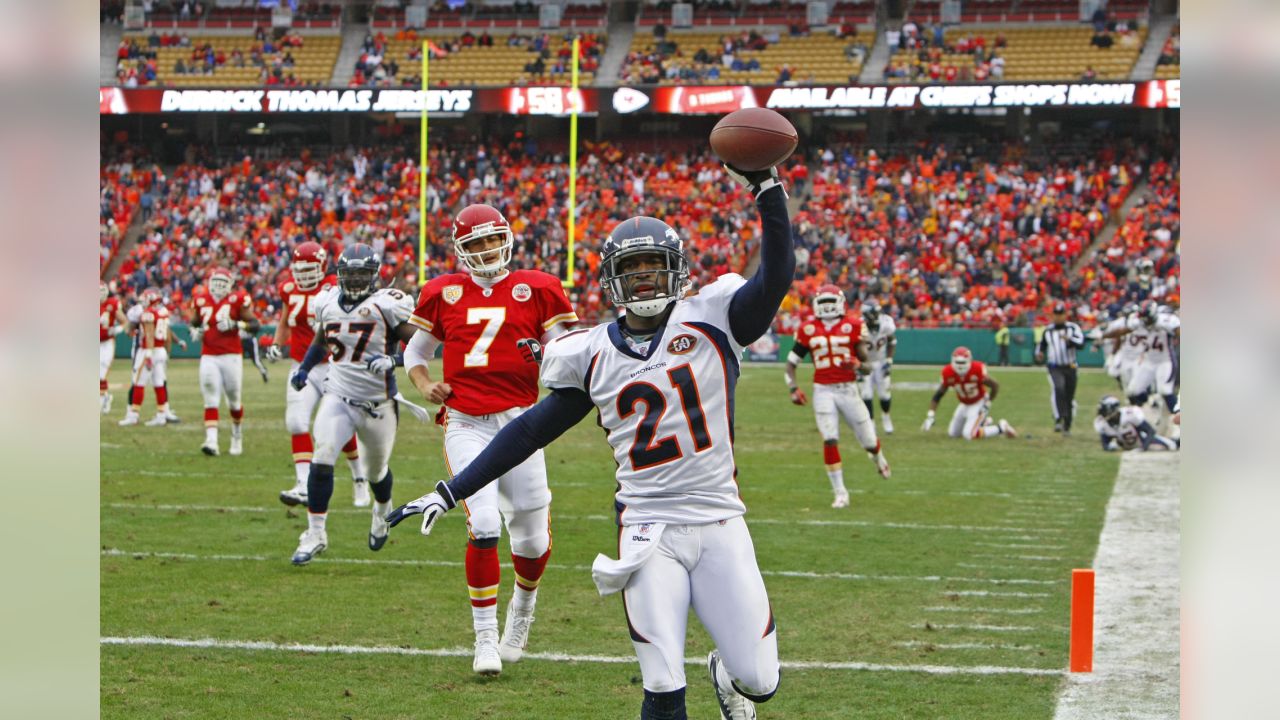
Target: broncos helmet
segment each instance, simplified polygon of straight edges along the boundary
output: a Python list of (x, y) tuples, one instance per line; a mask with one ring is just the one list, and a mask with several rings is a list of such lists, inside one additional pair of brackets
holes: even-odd
[(339, 256), (336, 266), (340, 289), (344, 302), (359, 302), (375, 291), (378, 280), (381, 262), (372, 247), (365, 244), (358, 243), (346, 247)]
[(1119, 421), (1121, 408), (1121, 403), (1119, 399), (1112, 395), (1106, 395), (1100, 401), (1098, 407), (1098, 416), (1103, 418), (1106, 422), (1113, 426), (1117, 425)]
[[(610, 301), (641, 317), (656, 317), (680, 297), (689, 284), (690, 271), (682, 240), (676, 231), (666, 223), (653, 217), (637, 216), (625, 220), (614, 228), (605, 240), (601, 251), (600, 284)], [(628, 270), (628, 261), (643, 256), (657, 256), (661, 262), (658, 268), (640, 270)]]
[(1154, 301), (1149, 299), (1143, 301), (1139, 307), (1138, 312), (1138, 316), (1142, 323), (1148, 327), (1152, 326), (1156, 323), (1158, 311), (1158, 304)]
[(865, 326), (874, 331), (878, 331), (881, 313), (881, 308), (878, 302), (873, 299), (868, 299), (862, 303), (862, 313), (864, 320)]

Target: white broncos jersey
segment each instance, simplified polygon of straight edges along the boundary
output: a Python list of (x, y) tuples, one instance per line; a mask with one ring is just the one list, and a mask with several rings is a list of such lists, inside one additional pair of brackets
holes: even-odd
[(321, 334), (331, 354), (329, 361), (330, 366), (323, 390), (349, 400), (376, 402), (393, 398), (396, 393), (394, 370), (379, 374), (371, 373), (366, 366), (367, 359), (374, 354), (391, 354), (395, 352), (395, 328), (407, 321), (415, 306), (414, 298), (395, 289), (379, 289), (347, 311), (339, 303), (340, 289), (334, 287), (318, 293), (314, 302), (314, 315), (317, 335)]
[(871, 363), (885, 361), (888, 347), (893, 338), (896, 331), (896, 325), (893, 319), (887, 315), (881, 314), (877, 329), (873, 330), (864, 320), (861, 339), (866, 345), (867, 362)]
[[(1118, 346), (1114, 353), (1119, 358), (1118, 362), (1126, 364), (1132, 364), (1137, 362), (1141, 359), (1146, 341), (1145, 336), (1134, 337), (1132, 333), (1117, 338)], [(1131, 314), (1119, 317), (1111, 321), (1106, 327), (1107, 332), (1114, 330), (1127, 328), (1130, 318), (1135, 317)]]
[(1146, 419), (1141, 409), (1135, 406), (1126, 406), (1121, 408), (1119, 423), (1114, 427), (1101, 417), (1094, 417), (1094, 428), (1101, 437), (1114, 439), (1118, 447), (1125, 449), (1131, 449), (1140, 445), (1140, 436), (1137, 429)]
[(1148, 363), (1169, 361), (1171, 357), (1171, 344), (1174, 334), (1180, 327), (1180, 319), (1172, 313), (1159, 313), (1156, 318), (1156, 322), (1149, 328), (1135, 315), (1129, 317), (1126, 326), (1133, 331), (1124, 338), (1134, 346), (1143, 350), (1143, 360)]
[(548, 388), (575, 388), (587, 392), (597, 408), (617, 465), (615, 506), (622, 526), (653, 522), (681, 524), (706, 524), (743, 515), (746, 509), (739, 496), (732, 445), (734, 396), (742, 348), (733, 338), (728, 319), (730, 300), (746, 280), (737, 274), (726, 274), (707, 286), (678, 300), (664, 327), (642, 353), (630, 345), (616, 323), (568, 333), (546, 345), (541, 370), (541, 383)]

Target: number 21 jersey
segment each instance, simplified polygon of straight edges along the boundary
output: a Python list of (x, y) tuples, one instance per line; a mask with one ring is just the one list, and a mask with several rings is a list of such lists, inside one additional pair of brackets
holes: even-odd
[(728, 320), (730, 300), (745, 281), (740, 275), (729, 274), (678, 301), (666, 323), (642, 351), (629, 343), (616, 322), (564, 335), (546, 345), (541, 374), (542, 384), (549, 388), (574, 388), (586, 391), (599, 411), (599, 422), (605, 430), (617, 464), (616, 509), (622, 526), (651, 522), (706, 524), (742, 515), (746, 509), (739, 496), (732, 448), (734, 396), (742, 347), (733, 339)]

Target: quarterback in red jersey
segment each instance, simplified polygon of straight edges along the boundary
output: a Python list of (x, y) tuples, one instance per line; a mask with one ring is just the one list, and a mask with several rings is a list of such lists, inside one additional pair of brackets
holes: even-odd
[(990, 405), (995, 399), (999, 389), (998, 383), (987, 375), (985, 363), (973, 360), (971, 351), (964, 346), (954, 349), (950, 363), (941, 370), (941, 382), (932, 398), (926, 420), (922, 426), (923, 431), (929, 431), (934, 423), (938, 404), (949, 388), (954, 388), (959, 402), (948, 429), (948, 435), (955, 438), (962, 437), (969, 440), (1004, 435), (1010, 438), (1016, 437), (1016, 431), (1004, 418), (993, 424), (990, 416)]
[(136, 341), (129, 409), (118, 425), (125, 426), (138, 424), (146, 386), (151, 385), (155, 389), (157, 412), (154, 418), (146, 423), (147, 426), (163, 426), (171, 422), (178, 422), (177, 416), (171, 413), (168, 403), (166, 370), (172, 336), (170, 311), (164, 304), (160, 290), (148, 287), (141, 295), (139, 304), (130, 310), (129, 321), (136, 329)]
[(837, 286), (828, 284), (820, 287), (813, 300), (814, 319), (801, 325), (795, 337), (795, 345), (787, 360), (785, 378), (793, 404), (804, 405), (807, 401), (804, 392), (796, 386), (795, 369), (805, 356), (811, 355), (814, 366), (813, 405), (817, 424), (823, 439), (823, 457), (834, 495), (833, 508), (848, 507), (849, 495), (843, 479), (842, 464), (838, 446), (840, 418), (849, 425), (883, 477), (890, 477), (890, 469), (865, 403), (861, 401), (855, 375), (859, 362), (865, 360), (864, 348), (861, 343), (862, 325), (860, 318), (846, 314), (845, 296)]
[(106, 282), (100, 282), (99, 330), (100, 334), (100, 410), (103, 415), (110, 413), (112, 397), (108, 390), (108, 374), (115, 352), (115, 337), (119, 334), (126, 323), (119, 299), (111, 295)]
[[(460, 472), (486, 447), (499, 430), (537, 402), (541, 345), (562, 334), (577, 318), (556, 277), (537, 270), (509, 270), (514, 240), (508, 221), (495, 207), (473, 204), (460, 212), (454, 222), (453, 243), (460, 265), (470, 271), (436, 277), (424, 287), (410, 322), (419, 329), (405, 350), (405, 365), (412, 382), (429, 402), (443, 403), (445, 457), (450, 475)], [(488, 676), (501, 672), (502, 661), (515, 662), (521, 658), (532, 621), (538, 583), (550, 554), (549, 499), (544, 458), (540, 451), (466, 501), (469, 535), (465, 564), (477, 639), (473, 669)], [(505, 518), (516, 578), (515, 593), (508, 608), (501, 644), (497, 632), (497, 593), (500, 579), (497, 545)], [(443, 343), (443, 380), (435, 383), (428, 374), (427, 361)]]
[[(277, 320), (274, 341), (266, 353), (271, 362), (282, 360), (286, 352), (291, 360), (290, 376), (301, 363), (316, 334), (314, 308), (317, 297), (326, 289), (337, 286), (337, 277), (327, 274), (327, 253), (319, 243), (309, 241), (298, 244), (294, 249), (289, 270), (277, 286), (282, 309)], [(295, 472), (295, 485), (279, 494), (280, 500), (287, 505), (305, 505), (307, 501), (307, 486), (314, 449), (311, 428), (312, 417), (322, 395), (329, 363), (323, 362), (310, 371), (308, 384), (300, 391), (286, 382), (286, 428), (290, 434)], [(358, 460), (357, 442), (354, 434), (343, 448), (352, 473), (355, 507), (367, 507), (370, 503), (369, 487)]]
[(241, 396), (243, 381), (243, 352), (240, 335), (241, 327), (251, 332), (257, 332), (260, 323), (253, 312), (249, 295), (242, 290), (235, 290), (233, 274), (223, 268), (216, 268), (210, 274), (205, 287), (198, 286), (193, 291), (195, 313), (192, 322), (194, 328), (203, 330), (199, 377), (203, 398), (206, 433), (201, 451), (210, 456), (219, 455), (218, 438), (219, 404), (225, 394), (232, 419), (232, 435), (229, 453), (236, 456), (242, 453), (242, 428), (243, 410)]

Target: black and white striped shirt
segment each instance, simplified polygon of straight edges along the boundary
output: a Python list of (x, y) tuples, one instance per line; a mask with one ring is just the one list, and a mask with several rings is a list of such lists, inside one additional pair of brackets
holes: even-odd
[(1038, 347), (1038, 352), (1044, 356), (1046, 364), (1050, 367), (1074, 367), (1076, 363), (1076, 350), (1084, 346), (1085, 340), (1083, 332), (1075, 322), (1066, 322), (1060, 326), (1055, 324), (1046, 328)]

